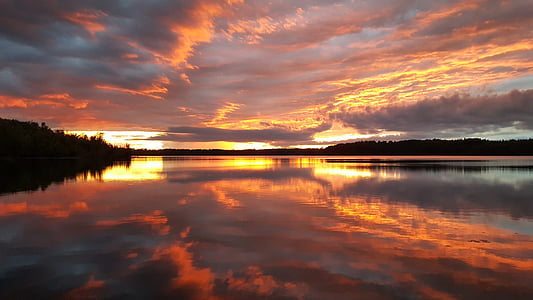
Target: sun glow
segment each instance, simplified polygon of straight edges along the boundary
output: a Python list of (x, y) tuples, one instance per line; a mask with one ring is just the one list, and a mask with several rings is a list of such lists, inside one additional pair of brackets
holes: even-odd
[(378, 135), (374, 134), (363, 134), (357, 131), (356, 129), (347, 127), (336, 121), (334, 121), (331, 128), (325, 131), (320, 132), (316, 133), (313, 137), (313, 141), (320, 143), (332, 143), (350, 141), (361, 139), (375, 138), (377, 137), (382, 138), (388, 136), (398, 136), (401, 134), (398, 132), (391, 132), (393, 131), (382, 132)]
[(280, 148), (275, 146), (274, 146), (269, 143), (257, 142), (250, 142), (246, 143), (234, 143), (233, 145), (233, 149), (236, 150), (259, 149), (263, 149)]
[(368, 134), (361, 134), (357, 132), (352, 128), (348, 128), (336, 121), (334, 121), (331, 128), (325, 131), (317, 133), (313, 136), (313, 141), (321, 143), (328, 143), (332, 142), (359, 139), (372, 137), (374, 135)]
[(128, 145), (134, 149), (163, 149), (163, 141), (155, 140), (150, 139), (163, 135), (163, 132), (149, 131), (68, 131), (65, 133), (71, 134), (91, 136), (98, 134), (103, 134), (103, 139), (111, 144), (118, 146), (123, 146)]

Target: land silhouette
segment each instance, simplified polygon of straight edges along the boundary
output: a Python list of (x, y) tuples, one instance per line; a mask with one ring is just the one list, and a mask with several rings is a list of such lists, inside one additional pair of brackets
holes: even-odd
[(123, 147), (114, 146), (106, 142), (101, 135), (91, 136), (67, 134), (63, 131), (50, 129), (45, 123), (27, 122), (5, 119), (0, 119), (0, 157), (17, 158), (55, 158), (62, 157), (98, 160), (107, 160), (130, 159), (132, 152), (129, 146)]
[(501, 140), (497, 141), (475, 138), (464, 139), (446, 140), (438, 139), (416, 140), (388, 141), (361, 141), (350, 143), (343, 143), (321, 149), (300, 149), (296, 148), (276, 149), (244, 150), (197, 149), (168, 149), (156, 150), (138, 149), (133, 151), (133, 155), (252, 155), (362, 155), (416, 155), (483, 156), (490, 155), (499, 156), (508, 155), (512, 156), (529, 155), (533, 155), (533, 139), (515, 140)]

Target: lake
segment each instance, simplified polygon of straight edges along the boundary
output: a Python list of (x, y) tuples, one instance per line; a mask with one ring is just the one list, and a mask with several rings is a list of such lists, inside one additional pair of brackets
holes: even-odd
[[(72, 162), (28, 162), (4, 168), (0, 193), (0, 299), (147, 299), (162, 298), (185, 299), (533, 299), (533, 157), (216, 157), (134, 157), (132, 161), (98, 169), (71, 169)], [(59, 164), (68, 169), (62, 175)]]

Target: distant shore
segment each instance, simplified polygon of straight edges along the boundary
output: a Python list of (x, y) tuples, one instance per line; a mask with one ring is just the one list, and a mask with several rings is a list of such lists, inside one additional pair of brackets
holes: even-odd
[(473, 156), (533, 156), (533, 139), (515, 140), (508, 140), (494, 141), (474, 138), (470, 139), (442, 140), (438, 139), (392, 141), (364, 141), (339, 144), (322, 149), (300, 149), (296, 148), (244, 150), (200, 149), (163, 149), (159, 150), (143, 149), (137, 149), (132, 151), (132, 155), (153, 156), (197, 156), (230, 155), (257, 156), (276, 155), (280, 156), (303, 155), (307, 156), (320, 155), (394, 155), (402, 156), (417, 155)]

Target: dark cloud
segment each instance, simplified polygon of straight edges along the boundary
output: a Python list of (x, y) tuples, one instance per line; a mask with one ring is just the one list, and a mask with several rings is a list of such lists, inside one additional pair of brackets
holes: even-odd
[(208, 142), (215, 141), (238, 142), (253, 142), (278, 143), (285, 144), (307, 142), (312, 139), (312, 137), (315, 133), (330, 129), (330, 124), (325, 123), (319, 126), (297, 131), (293, 131), (283, 128), (253, 129), (249, 130), (241, 129), (225, 129), (205, 127), (173, 127), (169, 128), (166, 135), (155, 137), (151, 139), (161, 140), (183, 142)]
[(506, 94), (477, 96), (465, 95), (457, 95), (435, 99), (428, 99), (409, 105), (392, 105), (379, 108), (369, 108), (356, 112), (332, 113), (332, 117), (336, 118), (357, 129), (368, 132), (395, 131), (410, 133), (424, 133), (429, 136), (450, 131), (474, 133), (503, 127), (512, 127), (529, 130), (533, 129), (533, 90), (519, 91), (515, 90)]
[(21, 84), (20, 80), (17, 76), (11, 69), (7, 68), (0, 70), (0, 90), (8, 92), (16, 92), (16, 91), (21, 89)]

